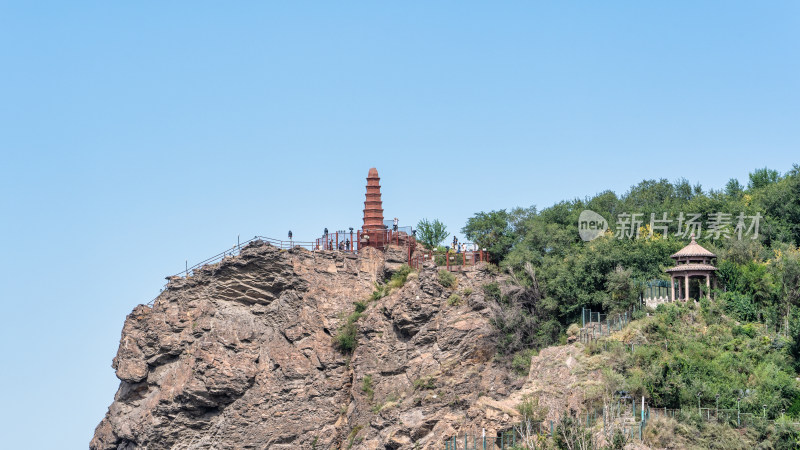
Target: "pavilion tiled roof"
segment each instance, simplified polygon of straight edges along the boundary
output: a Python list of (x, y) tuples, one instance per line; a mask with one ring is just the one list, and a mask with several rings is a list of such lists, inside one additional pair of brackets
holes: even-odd
[(716, 255), (698, 244), (697, 243), (693, 234), (690, 244), (671, 256), (671, 258), (692, 257), (703, 257), (714, 258), (718, 255)]
[(695, 271), (714, 271), (718, 270), (715, 266), (708, 264), (703, 264), (692, 263), (688, 264), (681, 264), (665, 270), (669, 273), (672, 272)]

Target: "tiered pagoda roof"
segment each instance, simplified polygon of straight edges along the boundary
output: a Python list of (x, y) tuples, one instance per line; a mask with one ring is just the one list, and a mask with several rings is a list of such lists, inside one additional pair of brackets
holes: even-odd
[(366, 198), (364, 204), (363, 230), (384, 230), (384, 221), (381, 196), (380, 183), (380, 178), (377, 169), (373, 167), (369, 170), (367, 179), (366, 192)]

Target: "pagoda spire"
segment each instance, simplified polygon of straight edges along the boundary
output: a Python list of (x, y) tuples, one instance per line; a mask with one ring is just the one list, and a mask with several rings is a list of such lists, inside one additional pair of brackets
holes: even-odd
[(368, 171), (366, 190), (366, 196), (364, 204), (363, 230), (384, 230), (382, 203), (380, 187), (380, 178), (377, 169), (373, 167)]

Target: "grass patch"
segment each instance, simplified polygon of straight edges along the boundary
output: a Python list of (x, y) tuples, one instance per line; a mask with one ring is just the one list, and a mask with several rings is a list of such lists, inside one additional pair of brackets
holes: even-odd
[(358, 311), (358, 306), (356, 306), (356, 311), (350, 314), (334, 335), (332, 338), (333, 344), (336, 348), (345, 353), (352, 353), (357, 344), (357, 328), (356, 323), (362, 316), (362, 312)]
[(406, 264), (402, 264), (396, 273), (394, 273), (387, 284), (391, 289), (396, 289), (401, 287), (405, 284), (407, 280), (409, 275), (413, 272), (412, 268)]
[(361, 390), (365, 393), (367, 397), (370, 402), (374, 399), (374, 392), (372, 384), (372, 375), (367, 375), (362, 379), (362, 383)]
[(470, 296), (473, 292), (473, 289), (471, 288), (465, 288), (464, 290), (463, 288), (462, 295), (466, 296)]
[(414, 389), (427, 390), (431, 390), (435, 388), (435, 380), (433, 376), (426, 376), (418, 379), (413, 382)]
[(450, 306), (454, 306), (452, 307), (459, 306), (461, 303), (461, 298), (458, 294), (454, 293), (452, 294), (451, 294), (447, 300), (447, 304)]
[(499, 302), (501, 301), (502, 297), (501, 291), (499, 286), (497, 282), (492, 282), (482, 286), (483, 291), (486, 298)]
[(411, 276), (416, 274), (411, 267), (404, 263), (391, 277), (386, 284), (375, 284), (375, 292), (374, 290), (369, 299), (375, 301), (385, 297), (395, 290), (401, 288), (408, 280)]
[(455, 288), (457, 284), (457, 279), (453, 274), (448, 271), (444, 269), (440, 269), (438, 273), (438, 280), (441, 285), (447, 288)]
[(398, 404), (398, 396), (395, 394), (390, 394), (384, 401), (384, 402), (376, 404), (371, 407), (371, 411), (376, 414), (384, 410), (388, 410), (394, 407)]
[(348, 435), (348, 449), (352, 448), (352, 446), (360, 441), (360, 438), (358, 441), (356, 438), (359, 432), (363, 429), (363, 425), (355, 425), (357, 426), (353, 427)]
[(526, 349), (518, 352), (514, 354), (512, 361), (512, 369), (517, 375), (522, 376), (527, 376), (529, 372), (531, 363), (532, 357), (537, 355), (539, 353), (534, 349)]

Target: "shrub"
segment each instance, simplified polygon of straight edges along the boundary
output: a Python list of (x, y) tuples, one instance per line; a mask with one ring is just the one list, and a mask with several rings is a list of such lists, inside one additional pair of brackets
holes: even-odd
[(416, 275), (412, 268), (406, 264), (403, 264), (392, 276), (387, 283), (383, 285), (375, 282), (375, 290), (371, 295), (370, 299), (374, 301), (378, 300), (387, 296), (394, 290), (400, 288), (404, 285), (411, 275)]
[(515, 354), (512, 360), (512, 369), (517, 375), (522, 376), (527, 376), (529, 372), (531, 363), (531, 358), (539, 353), (534, 349), (527, 349), (519, 351)]
[(356, 442), (357, 444), (357, 440), (356, 438), (359, 432), (363, 429), (363, 425), (355, 425), (357, 426), (353, 427), (348, 435), (348, 449), (352, 448), (352, 447)]
[(352, 353), (357, 344), (357, 327), (355, 323), (360, 319), (362, 315), (360, 311), (358, 311), (358, 302), (357, 302), (356, 311), (350, 314), (334, 335), (332, 339), (334, 346), (344, 353)]
[(409, 275), (413, 272), (412, 268), (406, 264), (403, 264), (392, 276), (388, 284), (389, 289), (391, 290), (399, 288), (403, 286), (407, 280)]
[(487, 299), (491, 299), (499, 302), (501, 299), (501, 293), (499, 285), (495, 282), (483, 285), (484, 296), (485, 295)]
[(748, 323), (741, 326), (733, 326), (732, 331), (733, 336), (746, 336), (750, 338), (754, 338), (756, 334), (756, 330), (754, 325), (752, 323)]
[(758, 316), (758, 310), (750, 295), (743, 294), (736, 292), (722, 292), (718, 294), (718, 302), (723, 306), (727, 313), (734, 317), (738, 320), (744, 322), (748, 322), (755, 321)]
[(442, 286), (449, 288), (453, 288), (457, 285), (457, 281), (454, 275), (445, 269), (441, 269), (438, 273), (438, 280)]
[(354, 302), (355, 308), (356, 313), (361, 313), (365, 311), (367, 307), (367, 303), (363, 301), (357, 301), (359, 302)]
[(447, 304), (450, 306), (459, 306), (461, 302), (461, 299), (459, 295), (455, 293), (452, 293), (447, 300)]
[(580, 332), (580, 328), (577, 324), (573, 323), (568, 327), (566, 332), (568, 336), (573, 337), (577, 336)]
[(474, 291), (470, 288), (465, 288), (462, 292), (462, 293), (464, 296), (468, 296), (472, 294), (473, 292)]
[(548, 409), (544, 406), (540, 406), (538, 397), (526, 396), (523, 401), (515, 407), (522, 417), (522, 421), (540, 421), (544, 419), (547, 414)]
[(374, 397), (374, 391), (372, 385), (372, 375), (365, 375), (362, 381), (362, 387), (361, 385), (362, 390), (367, 396), (370, 401), (372, 401)]
[(376, 301), (387, 296), (390, 292), (391, 288), (386, 285), (381, 285), (375, 282), (375, 289), (371, 295), (369, 300)]
[(357, 328), (354, 323), (346, 323), (341, 327), (333, 337), (333, 343), (339, 350), (345, 353), (352, 353), (356, 346), (357, 342)]
[(435, 388), (434, 380), (434, 376), (426, 376), (418, 379), (413, 382), (413, 386), (417, 389), (426, 389), (431, 390)]

